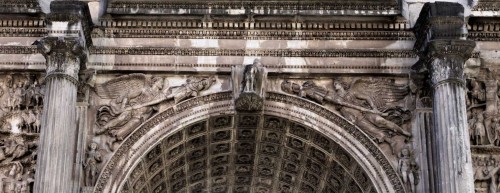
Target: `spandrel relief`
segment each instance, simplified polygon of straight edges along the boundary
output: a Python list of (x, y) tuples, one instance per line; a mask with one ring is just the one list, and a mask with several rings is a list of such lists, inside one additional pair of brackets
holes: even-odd
[(419, 165), (415, 156), (416, 152), (412, 146), (411, 120), (416, 101), (415, 97), (411, 91), (408, 79), (399, 78), (335, 77), (337, 78), (324, 78), (311, 80), (295, 79), (287, 79), (283, 80), (277, 79), (270, 80), (269, 90), (273, 92), (279, 91), (309, 100), (313, 101), (338, 114), (355, 125), (369, 136), (383, 151), (386, 157), (390, 160), (393, 167), (397, 169), (399, 177), (404, 184), (404, 189), (408, 192), (418, 192), (417, 188), (419, 183), (420, 176)]
[(352, 78), (338, 78), (327, 82), (323, 81), (305, 80), (301, 81), (289, 80), (282, 81), (281, 86), (281, 90), (286, 93), (295, 95), (330, 107), (329, 109), (338, 113), (372, 137), (377, 143), (389, 145), (390, 153), (393, 154), (398, 151), (405, 140), (411, 138), (411, 133), (408, 127), (408, 123), (411, 118), (411, 112), (408, 108), (409, 98), (409, 89), (406, 83), (397, 83), (389, 79), (374, 79)]
[(172, 77), (141, 74), (130, 74), (112, 78), (101, 77), (101, 83), (98, 79), (94, 88), (95, 94), (94, 98), (96, 111), (95, 123), (93, 130), (94, 135), (98, 138), (98, 142), (102, 144), (108, 149), (112, 151), (136, 128), (157, 113), (191, 98), (230, 89), (230, 82), (223, 78), (217, 78), (214, 76), (178, 76)]

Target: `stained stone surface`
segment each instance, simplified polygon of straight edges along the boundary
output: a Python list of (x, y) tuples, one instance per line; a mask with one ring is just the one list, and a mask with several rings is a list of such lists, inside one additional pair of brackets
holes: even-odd
[[(415, 0), (298, 1), (294, 0), (254, 1), (211, 0), (207, 1), (157, 1), (94, 0), (77, 2), (56, 2), (27, 0), (0, 0), (0, 182), (0, 192), (33, 192), (35, 184), (49, 192), (81, 192), (260, 192), (364, 192), (418, 193), (437, 192), (462, 192), (495, 193), (499, 191), (498, 178), (500, 164), (499, 82), (500, 3), (496, 0), (443, 0), (449, 3)], [(40, 182), (57, 178), (67, 184), (50, 187)], [(447, 14), (455, 17), (444, 18), (434, 17)], [(72, 107), (58, 108), (67, 102)], [(250, 68), (256, 62), (260, 68)], [(442, 165), (447, 160), (454, 163)]]

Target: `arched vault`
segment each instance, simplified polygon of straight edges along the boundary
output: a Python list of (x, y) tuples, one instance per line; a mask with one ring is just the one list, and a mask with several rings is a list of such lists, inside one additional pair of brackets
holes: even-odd
[(267, 93), (263, 113), (244, 114), (235, 112), (232, 94), (228, 91), (191, 99), (159, 113), (136, 129), (121, 145), (106, 164), (100, 175), (94, 191), (110, 193), (125, 192), (287, 192), (295, 192), (377, 192), (382, 193), (405, 192), (394, 169), (376, 144), (358, 128), (338, 115), (312, 102), (292, 96), (275, 93)]

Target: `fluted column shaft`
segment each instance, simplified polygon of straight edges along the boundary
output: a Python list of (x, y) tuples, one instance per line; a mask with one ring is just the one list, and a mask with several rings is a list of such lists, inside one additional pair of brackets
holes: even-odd
[(420, 151), (416, 152), (415, 157), (417, 162), (420, 163), (419, 166), (421, 172), (420, 175), (422, 180), (417, 184), (417, 190), (413, 193), (426, 193), (433, 192), (434, 188), (434, 179), (435, 177), (432, 172), (433, 163), (434, 161), (432, 152), (434, 147), (432, 146), (431, 141), (433, 136), (432, 131), (432, 108), (419, 108), (415, 110), (413, 126), (413, 142), (415, 147), (419, 147)]
[(47, 67), (46, 71), (44, 105), (41, 124), (40, 141), (37, 160), (34, 192), (41, 193), (71, 193), (77, 191), (76, 185), (75, 181), (79, 179), (76, 175), (77, 167), (76, 163), (77, 137), (76, 106), (77, 94), (78, 74), (81, 62), (84, 55), (83, 53), (80, 39), (72, 37), (67, 38), (57, 37), (48, 37), (37, 42), (38, 47), (46, 59)]
[(74, 173), (76, 138), (77, 134), (76, 129), (76, 102), (77, 88), (75, 83), (64, 78), (55, 76), (47, 80), (46, 85), (46, 90), (42, 120), (42, 130), (40, 136), (40, 145), (38, 155), (36, 173), (36, 179), (34, 192), (41, 193), (68, 192), (72, 192), (74, 183), (71, 180), (75, 178)]
[(457, 192), (470, 193), (474, 192), (473, 187), (473, 174), (468, 130), (467, 127), (465, 101), (464, 97), (465, 93), (462, 83), (449, 82), (438, 85), (434, 88), (434, 108), (433, 112), (434, 122), (434, 144), (434, 169), (437, 173), (437, 186), (438, 192), (448, 193)]
[(433, 163), (433, 167), (435, 178), (436, 193), (474, 193), (474, 182), (469, 138), (466, 115), (465, 92), (465, 83), (463, 70), (465, 61), (471, 53), (475, 45), (474, 42), (465, 40), (437, 40), (430, 43), (430, 49), (431, 55), (427, 65), (430, 70), (431, 79), (433, 90), (433, 127), (431, 140)]

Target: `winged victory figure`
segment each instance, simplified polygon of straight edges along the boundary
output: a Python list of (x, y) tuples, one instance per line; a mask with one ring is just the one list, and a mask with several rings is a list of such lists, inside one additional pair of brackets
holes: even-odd
[(410, 137), (411, 133), (398, 126), (410, 118), (409, 111), (398, 105), (410, 91), (406, 85), (400, 85), (388, 80), (374, 80), (354, 79), (349, 86), (339, 80), (334, 80), (334, 90), (329, 90), (316, 85), (313, 81), (307, 81), (301, 85), (287, 81), (282, 82), (282, 89), (286, 92), (304, 97), (319, 103), (327, 102), (335, 105), (338, 112), (347, 119), (378, 140), (379, 143), (387, 142), (391, 146), (393, 153), (397, 144), (396, 141), (387, 136), (384, 131), (388, 130), (394, 133)]
[(118, 77), (108, 81), (95, 87), (96, 94), (103, 99), (111, 99), (109, 104), (100, 106), (97, 113), (97, 122), (98, 127), (96, 135), (107, 134), (112, 138), (107, 143), (108, 147), (113, 151), (116, 143), (121, 141), (129, 135), (132, 131), (158, 111), (158, 104), (165, 101), (172, 99), (177, 103), (189, 98), (198, 96), (200, 92), (209, 88), (215, 81), (215, 77), (202, 78), (196, 77), (187, 79), (185, 84), (179, 86), (169, 87), (168, 80), (160, 77), (155, 77), (149, 78), (144, 74), (131, 74)]

